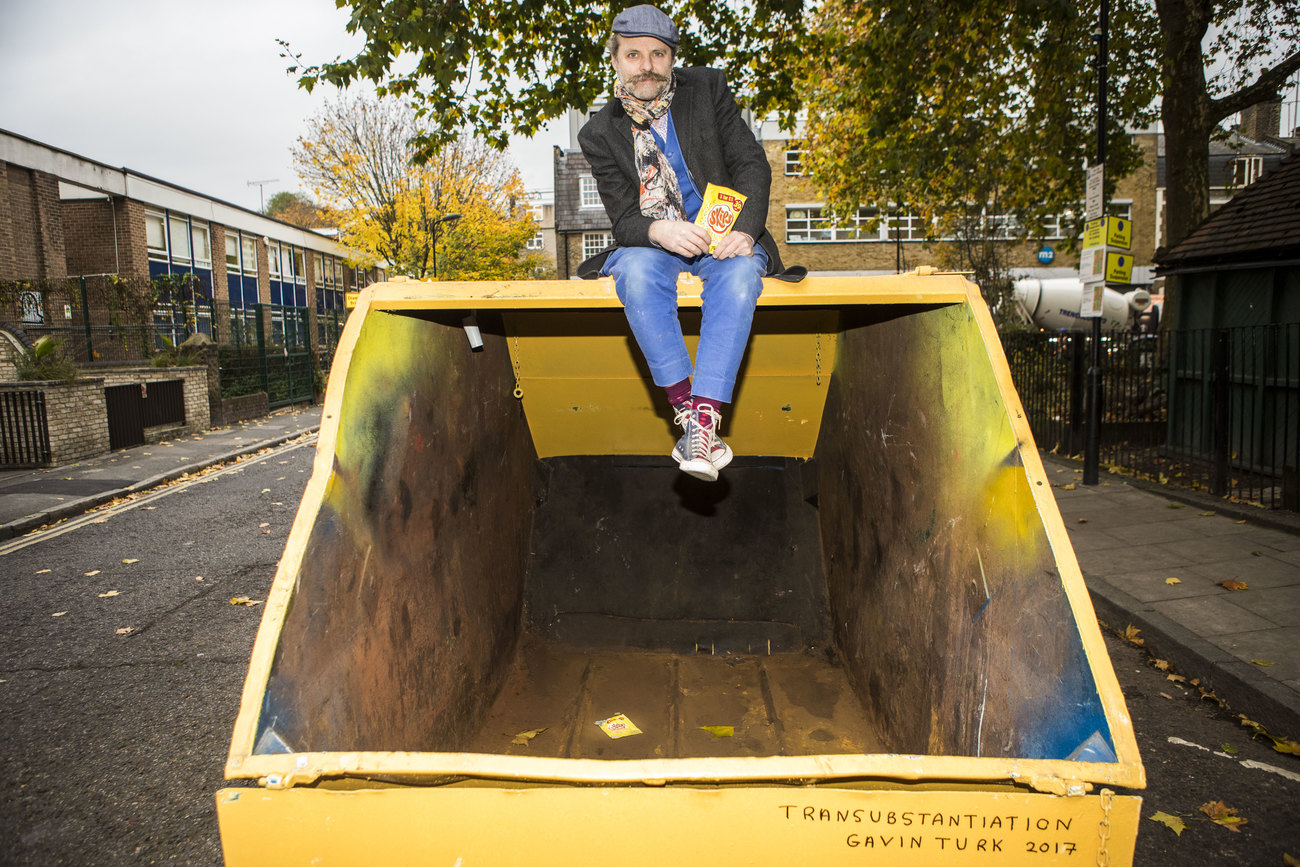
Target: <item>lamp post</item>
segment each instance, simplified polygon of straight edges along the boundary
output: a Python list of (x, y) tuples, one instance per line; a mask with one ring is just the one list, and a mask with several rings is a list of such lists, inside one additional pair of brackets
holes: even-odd
[(437, 243), (438, 225), (446, 223), (452, 223), (462, 217), (458, 213), (446, 215), (436, 220), (431, 224), (432, 240), (432, 277), (436, 282), (437, 278)]

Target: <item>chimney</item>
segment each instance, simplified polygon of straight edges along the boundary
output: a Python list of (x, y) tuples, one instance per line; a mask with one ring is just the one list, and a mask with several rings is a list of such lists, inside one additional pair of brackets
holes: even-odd
[(1255, 141), (1261, 141), (1268, 137), (1279, 137), (1280, 130), (1282, 96), (1279, 94), (1242, 110), (1240, 114), (1239, 131), (1241, 135)]

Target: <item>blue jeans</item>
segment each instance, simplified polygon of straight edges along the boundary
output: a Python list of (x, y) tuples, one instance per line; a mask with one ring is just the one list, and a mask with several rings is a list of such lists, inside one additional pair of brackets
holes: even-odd
[[(601, 272), (614, 278), (616, 290), (636, 340), (648, 364), (655, 384), (664, 388), (693, 376), (692, 393), (730, 404), (736, 377), (748, 340), (754, 312), (767, 265), (767, 253), (756, 245), (752, 256), (718, 260), (707, 254), (688, 259), (655, 247), (620, 247), (610, 254)], [(678, 317), (677, 278), (684, 271), (700, 277), (703, 283), (701, 331), (693, 370)]]

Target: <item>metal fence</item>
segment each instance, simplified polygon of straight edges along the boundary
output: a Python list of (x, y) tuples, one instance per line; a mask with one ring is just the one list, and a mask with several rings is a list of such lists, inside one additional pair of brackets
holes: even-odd
[(22, 330), (31, 341), (50, 334), (61, 342), (61, 351), (81, 366), (112, 362), (165, 363), (175, 358), (177, 348), (194, 333), (204, 333), (218, 345), (219, 371), (223, 398), (266, 390), (271, 407), (310, 399), (331, 365), (347, 312), (263, 304), (245, 308), (232, 307), (229, 302), (210, 298), (190, 285), (105, 275), (57, 280), (7, 281), (0, 288), (0, 325)]
[[(1300, 511), (1300, 323), (1264, 326), (1163, 332), (1158, 334), (1108, 333), (1101, 337), (1101, 464), (1146, 478), (1273, 508)], [(1063, 455), (1079, 455), (1083, 449), (1086, 381), (1091, 335), (1083, 333), (1021, 333), (1001, 335), (1013, 378), (1039, 446)]]

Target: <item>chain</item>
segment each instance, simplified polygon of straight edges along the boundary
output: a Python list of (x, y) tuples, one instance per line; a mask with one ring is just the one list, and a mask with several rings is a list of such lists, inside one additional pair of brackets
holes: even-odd
[(1103, 788), (1100, 793), (1102, 810), (1102, 817), (1099, 823), (1099, 830), (1100, 844), (1097, 854), (1097, 861), (1098, 867), (1108, 867), (1109, 861), (1108, 843), (1111, 833), (1110, 814), (1114, 792), (1112, 790)]
[(821, 384), (822, 365), (821, 334), (817, 332), (816, 339), (816, 353), (815, 357), (816, 363), (816, 384), (819, 388)]
[(520, 374), (519, 345), (517, 335), (514, 339), (513, 366), (515, 382), (514, 395), (517, 399), (521, 399), (524, 393), (521, 383)]

